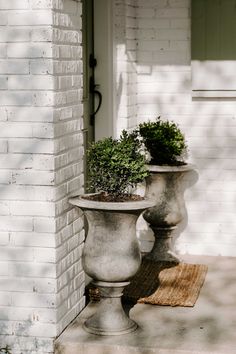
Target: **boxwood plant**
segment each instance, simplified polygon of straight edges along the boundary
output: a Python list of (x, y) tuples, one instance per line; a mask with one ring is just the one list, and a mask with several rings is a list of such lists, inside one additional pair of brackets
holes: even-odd
[(88, 161), (89, 183), (91, 189), (96, 191), (101, 192), (107, 196), (106, 200), (113, 201), (122, 201), (130, 198), (130, 189), (134, 187), (143, 180), (149, 174), (145, 166), (145, 158), (141, 148), (142, 145), (137, 132), (129, 133), (124, 129), (119, 139), (114, 139), (110, 137), (100, 140), (92, 144), (87, 152), (88, 156)]
[(144, 144), (146, 148), (149, 153), (151, 158), (149, 163), (155, 165), (173, 165), (171, 166), (181, 165), (185, 164), (184, 160), (184, 156), (187, 150), (187, 146), (184, 135), (179, 128), (177, 124), (171, 121), (166, 120), (162, 120), (159, 116), (155, 121), (151, 122), (151, 121), (139, 124), (139, 126), (137, 130), (142, 138)]

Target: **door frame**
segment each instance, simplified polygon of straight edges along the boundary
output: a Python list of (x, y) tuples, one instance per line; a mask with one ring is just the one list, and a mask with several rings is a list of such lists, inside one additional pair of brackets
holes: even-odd
[[(108, 136), (116, 137), (116, 126), (115, 122), (116, 112), (116, 71), (115, 52), (116, 50), (114, 36), (114, 0), (94, 0), (94, 51), (97, 61), (97, 65), (95, 71), (95, 82), (99, 85), (98, 88), (101, 93), (103, 98), (101, 107), (95, 118), (95, 141)], [(95, 100), (95, 107), (97, 103)]]

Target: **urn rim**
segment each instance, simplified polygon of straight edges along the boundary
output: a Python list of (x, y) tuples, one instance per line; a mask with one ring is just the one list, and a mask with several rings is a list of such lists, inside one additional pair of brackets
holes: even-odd
[(160, 173), (171, 172), (182, 172), (196, 170), (196, 166), (193, 164), (188, 163), (184, 165), (175, 166), (165, 165), (150, 165), (152, 164), (146, 165), (146, 166), (150, 173), (151, 172), (156, 172)]
[(90, 196), (98, 194), (96, 193), (92, 193), (90, 194), (83, 194), (73, 197), (69, 199), (69, 203), (80, 208), (91, 209), (119, 211), (128, 210), (144, 210), (151, 207), (155, 206), (156, 203), (155, 200), (149, 198), (145, 198), (141, 200), (136, 201), (132, 200), (127, 202), (110, 202), (96, 201), (83, 198), (86, 196)]

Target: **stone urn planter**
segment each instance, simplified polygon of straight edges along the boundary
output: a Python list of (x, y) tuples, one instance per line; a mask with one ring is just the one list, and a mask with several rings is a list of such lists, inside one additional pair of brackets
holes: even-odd
[(148, 167), (150, 174), (146, 179), (146, 190), (145, 194), (146, 198), (150, 198), (155, 199), (156, 205), (144, 212), (143, 216), (152, 230), (155, 238), (154, 245), (151, 251), (145, 258), (156, 261), (170, 261), (178, 263), (182, 260), (175, 254), (174, 245), (173, 234), (179, 224), (183, 219), (186, 213), (184, 197), (184, 193), (185, 187), (183, 183), (183, 178), (185, 174), (195, 169), (194, 165), (186, 164), (187, 165), (173, 166), (167, 166), (149, 165)]
[(156, 201), (156, 205), (144, 213), (144, 218), (149, 224), (154, 233), (155, 239), (154, 246), (150, 254), (146, 258), (157, 261), (171, 261), (179, 263), (181, 259), (174, 253), (173, 234), (178, 225), (183, 219), (185, 215), (184, 190), (187, 187), (183, 185), (183, 178), (186, 173), (194, 169), (193, 165), (187, 164), (185, 160), (187, 153), (187, 146), (183, 132), (179, 128), (177, 123), (164, 119), (159, 116), (155, 121), (150, 121), (139, 124), (138, 132), (149, 156), (149, 166), (150, 176), (146, 178), (146, 197), (153, 197)]
[(119, 335), (128, 333), (134, 331), (137, 327), (136, 323), (129, 318), (124, 311), (121, 302), (122, 291), (129, 283), (130, 278), (134, 276), (140, 267), (141, 261), (141, 255), (139, 245), (136, 236), (136, 222), (140, 214), (146, 209), (155, 205), (155, 201), (144, 200), (123, 202), (103, 202), (85, 199), (87, 195), (72, 198), (68, 201), (73, 205), (83, 210), (88, 223), (88, 233), (85, 242), (82, 257), (82, 261), (84, 270), (93, 280), (94, 285), (99, 289), (101, 298), (96, 313), (84, 323), (85, 330), (91, 333), (101, 335)]

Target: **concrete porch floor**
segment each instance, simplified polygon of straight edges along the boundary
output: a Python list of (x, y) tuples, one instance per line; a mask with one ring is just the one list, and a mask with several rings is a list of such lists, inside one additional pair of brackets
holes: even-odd
[(84, 331), (82, 324), (95, 310), (96, 304), (90, 303), (75, 320), (61, 335), (56, 341), (56, 354), (174, 354), (204, 354), (208, 353), (221, 354), (236, 354), (236, 258), (220, 257), (190, 256), (184, 256), (183, 261), (190, 263), (200, 263), (209, 265), (208, 271), (205, 282), (201, 290), (198, 300), (193, 308), (179, 307), (159, 306), (143, 304), (138, 304), (131, 308), (129, 312), (130, 317), (139, 325), (138, 329), (133, 333), (120, 336), (99, 336), (90, 334)]

